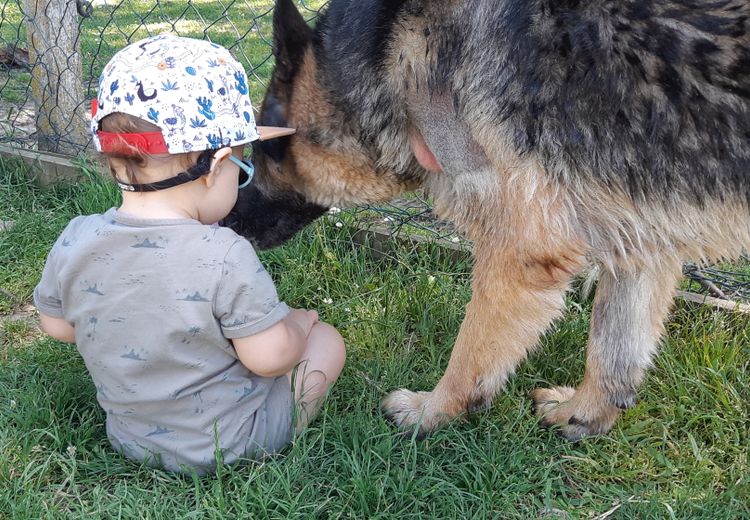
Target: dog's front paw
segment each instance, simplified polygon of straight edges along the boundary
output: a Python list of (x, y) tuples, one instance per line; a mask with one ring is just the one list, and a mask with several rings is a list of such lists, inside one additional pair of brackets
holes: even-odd
[(381, 402), (381, 408), (387, 419), (400, 428), (412, 430), (418, 427), (417, 438), (423, 438), (442, 424), (450, 420), (452, 416), (436, 409), (432, 400), (433, 392), (415, 392), (404, 389), (389, 393)]
[(532, 391), (531, 396), (534, 402), (537, 414), (540, 418), (540, 423), (545, 427), (557, 426), (559, 434), (569, 440), (576, 441), (583, 437), (607, 433), (611, 428), (620, 414), (620, 409), (610, 404), (604, 396), (597, 398), (587, 397), (582, 393), (570, 387), (556, 387), (547, 389), (541, 388)]

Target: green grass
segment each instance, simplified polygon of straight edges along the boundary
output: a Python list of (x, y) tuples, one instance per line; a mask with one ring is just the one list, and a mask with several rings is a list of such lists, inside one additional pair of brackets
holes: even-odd
[[(75, 348), (43, 337), (28, 320), (6, 318), (27, 305), (50, 246), (67, 221), (76, 214), (102, 211), (117, 202), (117, 191), (87, 167), (87, 182), (40, 191), (17, 163), (0, 163), (0, 219), (16, 222), (0, 236), (0, 356), (0, 518), (150, 518), (592, 518), (612, 512), (608, 518), (750, 518), (750, 475), (748, 457), (750, 418), (750, 323), (740, 315), (721, 314), (679, 305), (668, 325), (669, 336), (640, 394), (640, 403), (624, 415), (609, 435), (572, 445), (537, 427), (526, 393), (538, 385), (575, 384), (582, 375), (589, 306), (571, 296), (568, 315), (543, 339), (541, 349), (527, 361), (489, 411), (446, 427), (424, 442), (398, 435), (377, 411), (383, 393), (402, 386), (427, 391), (437, 382), (445, 366), (469, 296), (469, 262), (452, 262), (436, 246), (415, 250), (396, 245), (388, 261), (375, 261), (365, 248), (353, 246), (350, 218), (330, 217), (309, 228), (287, 246), (261, 255), (289, 304), (316, 308), (347, 338), (348, 363), (321, 416), (283, 455), (271, 461), (223, 469), (218, 476), (199, 479), (174, 476), (129, 462), (110, 450), (92, 385)], [(91, 96), (100, 68), (125, 42), (170, 29), (186, 36), (207, 37), (232, 49), (249, 71), (254, 103), (258, 103), (273, 62), (269, 58), (269, 1), (222, 2), (202, 0), (187, 2), (129, 0), (95, 7), (93, 17), (82, 22), (83, 81)], [(12, 1), (3, 3), (1, 42), (25, 41), (26, 31)], [(26, 98), (27, 73), (17, 72), (0, 81), (0, 98), (15, 103)], [(323, 2), (305, 2), (314, 10)]]
[[(443, 373), (469, 295), (469, 262), (452, 262), (437, 248), (408, 249), (395, 244), (390, 259), (375, 261), (365, 247), (353, 247), (350, 224), (336, 227), (337, 216), (324, 218), (284, 247), (262, 254), (283, 298), (293, 305), (316, 308), (347, 339), (348, 362), (322, 414), (305, 433), (279, 457), (265, 462), (221, 469), (219, 475), (201, 479), (171, 475), (127, 461), (109, 449), (94, 390), (75, 348), (43, 337), (28, 320), (3, 319), (0, 338), (0, 519), (106, 518), (183, 519), (192, 518), (593, 518), (611, 512), (610, 518), (750, 518), (750, 475), (748, 457), (750, 417), (750, 325), (745, 317), (679, 306), (668, 324), (669, 336), (640, 394), (640, 404), (626, 412), (610, 434), (573, 445), (538, 427), (526, 394), (537, 385), (575, 384), (582, 375), (589, 308), (571, 296), (568, 315), (543, 339), (541, 349), (526, 362), (490, 410), (450, 425), (423, 442), (397, 433), (378, 412), (378, 401), (385, 392), (402, 386), (429, 390)], [(87, 181), (40, 192), (15, 162), (0, 164), (0, 220), (14, 220), (16, 226), (0, 235), (0, 314), (9, 315), (29, 300), (49, 247), (69, 218), (77, 214), (102, 211), (118, 201), (112, 185), (89, 170)]]

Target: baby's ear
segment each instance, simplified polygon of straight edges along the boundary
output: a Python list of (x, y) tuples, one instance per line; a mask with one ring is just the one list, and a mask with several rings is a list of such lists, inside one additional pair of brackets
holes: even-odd
[(208, 174), (203, 177), (208, 187), (211, 187), (215, 179), (216, 174), (218, 169), (221, 165), (232, 153), (232, 148), (227, 146), (220, 149), (215, 152), (211, 160), (210, 168)]

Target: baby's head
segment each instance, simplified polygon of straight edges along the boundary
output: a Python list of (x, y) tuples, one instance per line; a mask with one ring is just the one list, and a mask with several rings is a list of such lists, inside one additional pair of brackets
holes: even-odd
[[(164, 189), (193, 181), (208, 173), (211, 162), (218, 150), (231, 147), (235, 152), (226, 156), (246, 172), (247, 181), (252, 174), (252, 165), (240, 163), (242, 146), (255, 140), (272, 138), (293, 133), (291, 129), (256, 127), (249, 92), (247, 77), (240, 63), (224, 48), (210, 42), (165, 34), (132, 43), (114, 55), (100, 76), (97, 99), (93, 102), (91, 127), (96, 148), (107, 157), (111, 170), (122, 190), (144, 192)], [(176, 166), (180, 174), (154, 179), (154, 172), (174, 172)]]

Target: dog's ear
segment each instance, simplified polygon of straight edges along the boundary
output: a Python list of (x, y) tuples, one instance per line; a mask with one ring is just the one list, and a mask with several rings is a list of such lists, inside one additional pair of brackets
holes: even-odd
[(305, 52), (313, 37), (313, 32), (297, 9), (292, 0), (277, 0), (274, 11), (273, 20), (273, 52), (276, 62), (275, 72), (279, 80), (287, 82), (293, 78), (302, 61)]
[[(263, 126), (284, 127), (288, 126), (286, 115), (286, 103), (279, 100), (273, 92), (269, 91), (264, 98), (262, 110), (258, 120), (258, 124)], [(252, 143), (266, 155), (278, 163), (282, 161), (289, 143), (289, 136), (271, 139), (266, 141), (257, 141)]]

